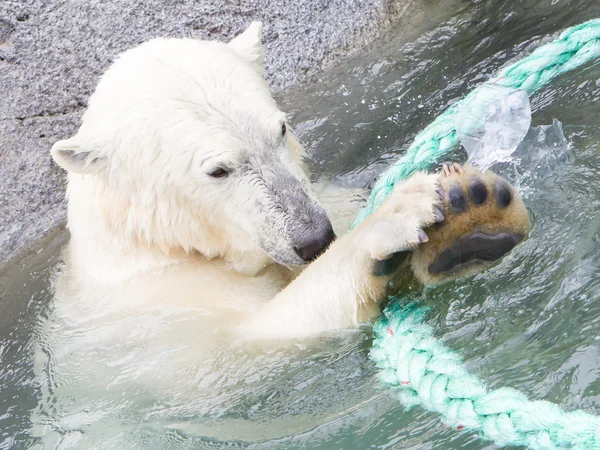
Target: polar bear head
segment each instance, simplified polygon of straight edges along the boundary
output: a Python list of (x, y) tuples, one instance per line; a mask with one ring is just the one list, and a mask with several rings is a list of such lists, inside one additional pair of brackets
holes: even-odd
[(122, 54), (101, 78), (76, 135), (53, 145), (52, 155), (56, 162), (69, 171), (69, 226), (74, 240), (89, 229), (110, 231), (122, 248), (153, 247), (167, 254), (175, 251), (198, 252), (209, 258), (222, 257), (234, 263), (245, 259), (262, 261), (263, 266), (270, 260), (287, 265), (303, 264), (313, 259), (328, 246), (335, 235), (324, 210), (315, 199), (299, 161), (304, 153), (271, 95), (265, 80), (259, 23), (253, 23), (246, 31), (228, 44), (187, 39), (155, 39)]

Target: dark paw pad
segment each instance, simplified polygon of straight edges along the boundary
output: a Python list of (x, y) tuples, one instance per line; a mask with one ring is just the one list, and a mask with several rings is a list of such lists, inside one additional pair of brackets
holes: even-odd
[(479, 205), (484, 204), (487, 199), (488, 195), (488, 191), (486, 186), (484, 182), (479, 178), (475, 178), (469, 187), (469, 195), (471, 200), (474, 205)]
[(512, 195), (510, 186), (503, 179), (495, 183), (495, 194), (497, 203), (500, 208), (505, 208), (511, 203), (512, 199)]
[(460, 213), (466, 211), (467, 207), (467, 198), (465, 194), (462, 189), (458, 186), (455, 185), (450, 187), (448, 195), (449, 201), (449, 207), (452, 212), (456, 213)]
[(493, 234), (489, 234), (481, 232), (476, 232), (461, 239), (454, 245), (440, 254), (429, 267), (429, 273), (435, 275), (442, 273), (453, 273), (477, 264), (488, 263), (495, 261), (503, 256), (522, 240), (524, 236), (518, 233), (512, 233), (504, 232)]
[[(448, 193), (448, 207), (451, 212), (457, 214), (463, 213), (469, 209), (469, 200), (473, 205), (477, 206), (485, 204), (488, 199), (488, 188), (484, 182), (479, 178), (474, 178), (468, 187), (468, 198), (461, 186), (457, 185), (451, 186)], [(512, 198), (512, 191), (510, 186), (504, 179), (496, 182), (493, 188), (495, 192), (495, 197), (498, 207), (502, 209), (510, 205)]]
[(411, 252), (406, 251), (398, 252), (394, 254), (390, 257), (384, 260), (376, 260), (373, 269), (373, 275), (377, 277), (382, 276), (386, 276), (390, 275), (396, 271), (410, 253)]

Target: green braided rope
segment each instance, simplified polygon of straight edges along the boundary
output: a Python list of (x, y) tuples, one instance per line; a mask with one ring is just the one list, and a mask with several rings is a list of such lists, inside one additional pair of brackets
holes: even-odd
[[(420, 404), (427, 410), (443, 414), (443, 422), (459, 429), (478, 431), (483, 439), (489, 440), (500, 446), (519, 445), (534, 449), (600, 449), (600, 418), (581, 411), (565, 412), (556, 405), (545, 401), (529, 401), (523, 393), (510, 388), (502, 388), (490, 391), (481, 380), (466, 371), (459, 356), (434, 337), (433, 327), (423, 323), (426, 309), (418, 307), (408, 299), (393, 298), (384, 312), (384, 316), (374, 327), (375, 337), (370, 356), (381, 370), (380, 377), (384, 384), (397, 388), (401, 402), (407, 407)], [(600, 18), (566, 30), (554, 41), (539, 48), (527, 57), (501, 71), (492, 82), (533, 93), (560, 74), (581, 66), (600, 56)], [(460, 104), (455, 104), (418, 135), (404, 156), (383, 173), (374, 187), (367, 205), (356, 218), (355, 225), (359, 223), (375, 209), (388, 195), (396, 183), (418, 170), (425, 170), (449, 153), (459, 142), (453, 120)]]
[[(547, 84), (555, 77), (563, 73), (579, 67), (595, 59), (600, 57), (600, 19), (595, 19), (564, 31), (556, 40), (540, 47), (527, 57), (505, 68), (491, 81), (507, 87), (526, 90), (530, 94)], [(459, 143), (453, 119), (462, 101), (456, 103), (443, 113), (423, 131), (419, 133), (404, 155), (381, 175), (372, 190), (367, 204), (359, 213), (354, 223), (354, 227), (374, 211), (389, 194), (397, 182), (406, 178), (416, 171), (425, 170), (451, 152)], [(464, 100), (476, 94), (479, 89), (475, 89)]]
[(407, 408), (420, 404), (429, 411), (442, 414), (444, 423), (458, 430), (466, 429), (478, 431), (483, 439), (493, 441), (497, 446), (518, 445), (537, 450), (568, 448), (582, 450), (600, 449), (600, 418), (581, 411), (565, 412), (556, 405), (546, 401), (529, 401), (523, 393), (511, 388), (488, 390), (484, 382), (469, 373), (462, 364), (460, 357), (435, 338), (433, 328), (424, 323), (426, 308), (420, 308), (414, 303), (404, 305), (394, 301), (385, 311), (385, 317), (377, 322), (374, 328), (376, 336), (370, 356), (381, 370), (380, 379), (384, 384), (397, 388), (400, 401)]

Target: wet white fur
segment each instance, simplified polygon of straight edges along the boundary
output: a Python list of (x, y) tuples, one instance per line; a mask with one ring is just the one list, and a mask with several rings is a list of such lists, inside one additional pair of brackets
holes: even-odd
[[(350, 233), (338, 239), (322, 256), (302, 271), (278, 263), (257, 242), (266, 231), (274, 247), (273, 254), (288, 252), (289, 238), (275, 228), (265, 229), (264, 216), (272, 212), (255, 208), (262, 195), (260, 173), (250, 180), (240, 178), (212, 179), (207, 172), (224, 164), (236, 168), (245, 157), (263, 171), (278, 167), (274, 177), (292, 174), (311, 197), (315, 197), (299, 162), (305, 152), (291, 133), (281, 137), (281, 126), (286, 117), (273, 100), (265, 82), (259, 24), (255, 23), (229, 44), (182, 39), (155, 39), (123, 54), (105, 74), (90, 100), (80, 131), (70, 139), (58, 142), (51, 151), (56, 161), (69, 171), (69, 209), (68, 224), (72, 237), (66, 256), (66, 269), (58, 283), (57, 312), (72, 319), (83, 330), (154, 308), (182, 308), (188, 321), (197, 315), (200, 331), (192, 353), (202, 352), (213, 340), (225, 336), (249, 338), (290, 338), (354, 325), (378, 313), (378, 303), (388, 280), (371, 276), (374, 259), (417, 246), (419, 229), (432, 222), (436, 182), (433, 176), (419, 174), (398, 187), (378, 212)], [(161, 335), (165, 342), (175, 337), (175, 325), (165, 325)], [(117, 330), (101, 339), (122, 339)]]

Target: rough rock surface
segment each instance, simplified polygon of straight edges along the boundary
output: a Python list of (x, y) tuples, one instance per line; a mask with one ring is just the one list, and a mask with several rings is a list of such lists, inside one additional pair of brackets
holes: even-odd
[(10, 258), (65, 217), (64, 174), (51, 160), (49, 150), (53, 143), (74, 133), (79, 125), (82, 112), (100, 75), (120, 52), (153, 37), (170, 36), (228, 40), (244, 29), (253, 20), (263, 20), (268, 80), (275, 91), (300, 82), (349, 51), (352, 46), (373, 36), (394, 13), (394, 2), (389, 0), (212, 0), (4, 0), (0, 2), (0, 261)]

